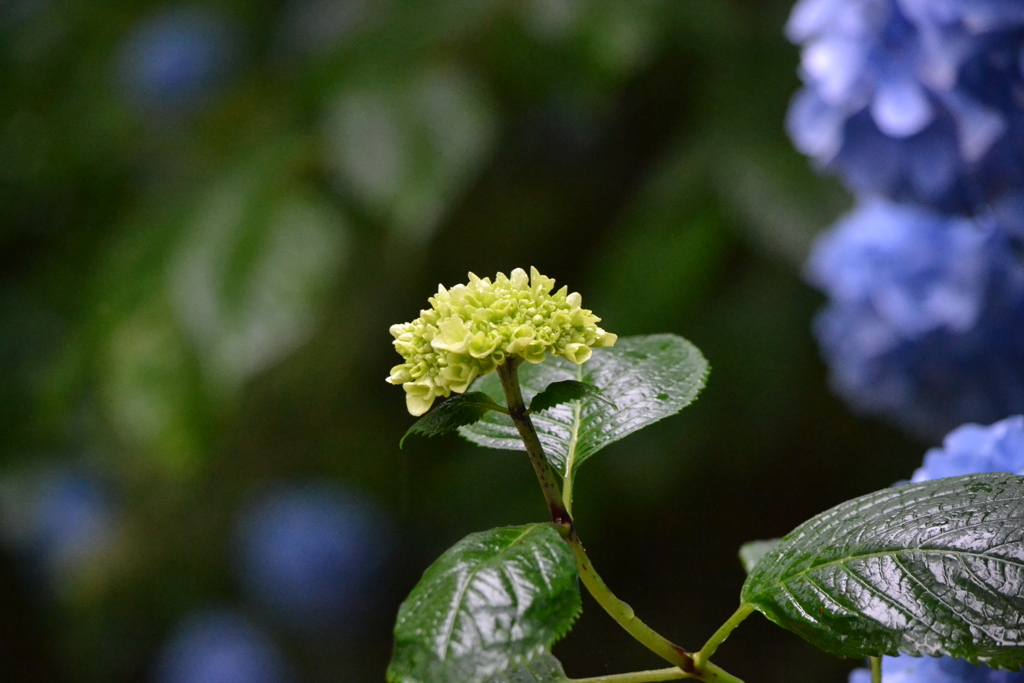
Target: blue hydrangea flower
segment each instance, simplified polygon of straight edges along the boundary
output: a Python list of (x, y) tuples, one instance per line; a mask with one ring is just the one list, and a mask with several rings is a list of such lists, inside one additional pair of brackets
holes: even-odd
[(839, 173), (855, 190), (952, 210), (968, 211), (1024, 184), (1024, 107), (1019, 96), (1024, 83), (1024, 4), (1010, 0), (802, 0), (796, 4), (786, 28), (789, 38), (803, 46), (800, 73), (806, 87), (793, 99), (786, 125), (796, 146), (823, 167)]
[(135, 25), (126, 37), (119, 56), (123, 87), (130, 100), (143, 108), (156, 113), (173, 116), (204, 104), (216, 89), (223, 84), (231, 71), (236, 55), (238, 41), (235, 28), (224, 16), (213, 10), (194, 8), (173, 8), (158, 11)]
[(829, 296), (829, 304), (815, 319), (814, 330), (830, 368), (833, 387), (860, 412), (892, 418), (922, 437), (936, 439), (964, 422), (988, 423), (1024, 411), (1024, 264), (1019, 257), (1019, 240), (985, 217), (976, 221), (939, 214), (925, 209), (869, 199), (817, 241), (809, 262), (808, 279)]
[[(962, 661), (949, 658), (914, 657), (904, 656), (883, 658), (882, 669), (884, 683), (1024, 683), (1024, 672), (1015, 673), (1006, 671), (994, 670), (985, 666), (975, 666)], [(850, 674), (849, 683), (871, 683), (871, 672), (866, 669), (857, 669)]]
[(271, 638), (245, 617), (233, 610), (219, 608), (197, 612), (180, 624), (158, 656), (154, 679), (155, 683), (286, 683), (290, 678), (280, 653)]
[(296, 625), (323, 626), (328, 625), (343, 626), (371, 606), (383, 583), (381, 572), (391, 547), (391, 529), (383, 512), (371, 500), (357, 492), (324, 481), (280, 485), (260, 494), (242, 514), (237, 525), (238, 569), (243, 586), (254, 599)]
[(912, 478), (914, 482), (973, 473), (1002, 472), (1024, 475), (1024, 416), (1017, 415), (988, 426), (966, 424), (949, 433), (943, 441), (943, 447), (930, 449), (926, 454), (922, 467), (916, 470)]

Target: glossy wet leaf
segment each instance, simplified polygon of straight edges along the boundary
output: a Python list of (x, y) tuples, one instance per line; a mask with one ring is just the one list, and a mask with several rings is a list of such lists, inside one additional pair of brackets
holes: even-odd
[(1024, 477), (1001, 473), (972, 475), (905, 485), (880, 491), (844, 503), (800, 525), (759, 561), (743, 586), (742, 600), (820, 648), (841, 657), (857, 658), (902, 652), (914, 655), (944, 655), (1013, 670), (1024, 664)]
[(581, 609), (576, 564), (572, 553), (551, 524), (534, 524), (524, 526), (500, 528), (469, 535), (443, 554), (426, 572), (399, 610), (395, 631), (395, 649), (387, 674), (389, 683), (548, 683), (556, 680), (560, 668), (547, 649), (570, 630)]
[[(569, 380), (591, 384), (600, 388), (604, 397), (615, 405), (588, 396), (576, 402), (559, 405), (532, 416), (547, 457), (563, 476), (607, 445), (622, 438), (647, 425), (674, 414), (690, 404), (704, 387), (709, 367), (698, 348), (683, 338), (668, 334), (620, 338), (613, 348), (595, 349), (589, 362), (579, 366), (559, 358), (550, 358), (537, 365), (524, 364), (519, 371), (524, 398), (527, 402), (554, 382)], [(520, 450), (524, 448), (516, 430), (507, 416), (491, 413), (472, 426), (461, 428), (460, 433), (471, 441), (487, 447)], [(494, 396), (502, 396), (500, 382), (495, 375), (487, 375), (473, 387)]]
[(462, 426), (469, 425), (478, 421), (489, 411), (504, 409), (484, 392), (470, 392), (465, 394), (457, 394), (441, 402), (414, 423), (400, 440), (400, 449), (408, 436), (415, 434), (428, 437), (438, 436), (449, 433)]
[(590, 398), (607, 403), (611, 407), (616, 407), (614, 403), (605, 398), (600, 388), (584, 382), (572, 380), (565, 380), (550, 384), (541, 392), (536, 395), (531, 402), (529, 408), (531, 412), (536, 412), (546, 410), (562, 404), (586, 398)]
[(500, 673), (489, 679), (486, 683), (562, 683), (568, 680), (560, 662), (550, 653), (544, 652), (530, 661), (515, 666), (507, 671)]
[(760, 559), (766, 554), (778, 546), (780, 539), (774, 539), (752, 541), (744, 544), (740, 548), (738, 555), (745, 572), (749, 574)]

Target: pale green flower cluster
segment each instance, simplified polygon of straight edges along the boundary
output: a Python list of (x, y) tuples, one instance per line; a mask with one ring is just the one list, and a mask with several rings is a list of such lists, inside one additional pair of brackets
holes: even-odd
[(494, 281), (469, 273), (470, 282), (447, 290), (440, 285), (437, 295), (429, 299), (431, 308), (422, 310), (419, 318), (411, 322), (392, 326), (390, 332), (395, 338), (394, 345), (406, 362), (392, 368), (388, 383), (404, 385), (409, 413), (418, 417), (428, 411), (436, 398), (464, 392), (477, 377), (492, 372), (509, 358), (517, 356), (532, 363), (541, 363), (548, 353), (581, 365), (590, 358), (592, 348), (611, 347), (618, 337), (595, 325), (601, 319), (581, 306), (581, 296), (564, 287), (553, 293), (554, 281), (532, 268), (530, 277), (521, 269), (515, 269), (509, 278), (499, 272)]

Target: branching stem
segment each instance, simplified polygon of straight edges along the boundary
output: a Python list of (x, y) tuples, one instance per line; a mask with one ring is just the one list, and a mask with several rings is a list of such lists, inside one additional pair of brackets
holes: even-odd
[[(636, 616), (629, 605), (616, 597), (597, 573), (589, 559), (576, 531), (573, 520), (564, 503), (557, 476), (547, 459), (523, 400), (517, 372), (520, 359), (512, 359), (497, 368), (510, 415), (523, 441), (551, 514), (551, 518), (575, 556), (581, 580), (598, 604), (625, 630), (643, 645), (676, 667), (680, 674), (679, 678), (688, 678), (717, 683), (741, 683), (743, 682), (706, 660), (698, 666), (691, 654), (652, 629)], [(618, 679), (618, 681), (667, 680), (673, 679)], [(616, 681), (607, 677), (587, 680), (594, 681), (606, 680)]]

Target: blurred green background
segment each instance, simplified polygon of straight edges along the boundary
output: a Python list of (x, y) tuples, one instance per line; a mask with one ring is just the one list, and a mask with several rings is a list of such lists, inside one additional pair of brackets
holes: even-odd
[[(388, 325), (413, 319), (437, 287), (532, 265), (571, 288), (619, 335), (673, 332), (694, 340), (713, 364), (709, 386), (693, 408), (609, 448), (582, 470), (575, 503), (580, 533), (606, 582), (650, 624), (686, 647), (697, 648), (735, 608), (743, 576), (735, 551), (746, 540), (776, 536), (834, 503), (910, 476), (924, 449), (884, 425), (856, 419), (830, 395), (808, 326), (820, 299), (799, 277), (812, 236), (849, 204), (835, 183), (818, 178), (782, 133), (785, 108), (796, 87), (796, 50), (781, 37), (790, 2), (782, 0), (242, 0), (186, 5), (133, 1), (8, 0), (0, 5), (0, 534), (0, 680), (207, 683), (160, 669), (182, 620), (212, 605), (242, 615), (278, 648), (291, 681), (383, 681), (396, 607), (435, 556), (469, 532), (546, 518), (532, 472), (522, 454), (481, 450), (455, 437), (397, 443), (411, 422), (401, 390), (382, 381), (397, 360)], [(265, 491), (311, 483), (357, 503), (366, 535), (342, 561), (350, 564), (324, 621), (285, 616), (254, 585), (244, 551), (248, 509)], [(843, 681), (854, 663), (834, 660), (756, 615), (732, 636), (715, 661), (750, 682)], [(661, 666), (586, 598), (579, 626), (555, 651), (573, 677)]]

